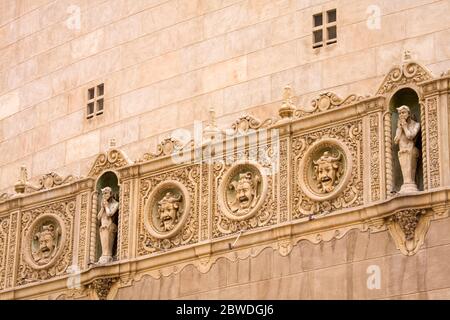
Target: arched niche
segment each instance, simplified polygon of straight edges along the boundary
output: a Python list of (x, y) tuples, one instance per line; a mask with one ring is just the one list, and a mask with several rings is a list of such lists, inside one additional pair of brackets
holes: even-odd
[[(120, 203), (119, 194), (120, 196), (120, 188), (119, 181), (118, 177), (116, 173), (112, 171), (106, 171), (97, 179), (96, 188), (97, 199), (96, 204), (97, 209), (96, 212), (98, 214), (101, 208), (102, 202), (102, 189), (109, 187), (112, 189), (112, 196), (116, 201)], [(99, 262), (98, 261), (102, 253), (102, 251), (99, 228), (100, 226), (100, 221), (97, 219), (96, 230), (95, 262)], [(118, 259), (118, 241), (117, 230), (114, 240), (112, 252), (114, 261)], [(113, 223), (119, 228), (119, 216), (120, 212), (119, 209), (113, 217)]]
[[(394, 141), (399, 117), (397, 109), (404, 104), (410, 108), (412, 119), (420, 123), (421, 121), (421, 113), (418, 93), (413, 89), (409, 87), (404, 87), (395, 92), (392, 96), (389, 103), (389, 110), (392, 114), (391, 119), (391, 141)], [(393, 182), (391, 191), (398, 192), (403, 183), (403, 177), (398, 156), (399, 148), (398, 144), (392, 143), (392, 168)], [(419, 155), (416, 172), (415, 180), (419, 191), (424, 190), (423, 168), (422, 151), (422, 130), (420, 130), (415, 139), (415, 145), (419, 150)]]

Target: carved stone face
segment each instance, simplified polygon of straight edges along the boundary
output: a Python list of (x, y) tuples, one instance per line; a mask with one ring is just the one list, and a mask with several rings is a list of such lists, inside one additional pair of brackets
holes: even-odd
[(333, 191), (335, 186), (340, 181), (338, 181), (340, 174), (339, 172), (341, 163), (340, 162), (340, 156), (336, 157), (331, 156), (327, 150), (318, 160), (314, 162), (315, 165), (314, 169), (316, 174), (316, 179), (318, 182), (318, 186), (319, 190), (323, 193), (328, 193)]
[(56, 231), (54, 226), (51, 224), (42, 226), (42, 231), (36, 234), (35, 238), (38, 243), (38, 248), (33, 254), (35, 261), (41, 264), (47, 263), (53, 255), (56, 248)]
[(257, 201), (257, 185), (260, 178), (256, 176), (251, 172), (240, 173), (238, 180), (231, 183), (230, 188), (235, 190), (235, 193), (230, 204), (232, 211), (238, 214), (244, 214), (254, 207)]
[(180, 204), (181, 200), (181, 196), (177, 197), (170, 192), (167, 192), (163, 199), (158, 203), (159, 207), (158, 208), (159, 218), (161, 223), (161, 227), (166, 231), (169, 231), (173, 229), (178, 219)]
[(109, 200), (111, 198), (112, 194), (112, 190), (108, 187), (105, 187), (107, 188), (102, 189), (102, 196), (104, 200)]
[(398, 108), (399, 118), (401, 120), (407, 121), (410, 117), (410, 109), (405, 106)]
[(55, 246), (54, 239), (52, 235), (48, 234), (42, 234), (39, 238), (39, 249), (41, 253), (42, 258), (45, 259), (50, 257), (53, 250), (54, 250)]
[(241, 210), (249, 208), (251, 205), (255, 196), (255, 191), (251, 183), (247, 182), (248, 181), (244, 181), (239, 183), (236, 189), (236, 197), (239, 204), (239, 206)]

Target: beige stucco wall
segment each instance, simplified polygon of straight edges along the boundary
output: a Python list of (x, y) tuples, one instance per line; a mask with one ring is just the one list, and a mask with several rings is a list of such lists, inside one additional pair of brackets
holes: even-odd
[[(450, 237), (448, 231), (450, 227), (450, 218), (432, 222), (424, 244), (418, 253), (410, 257), (403, 255), (397, 250), (393, 241), (387, 231), (373, 234), (356, 230), (351, 231), (341, 239), (322, 243), (318, 245), (303, 240), (294, 246), (290, 254), (284, 257), (271, 248), (266, 248), (257, 256), (235, 261), (221, 258), (213, 265), (208, 273), (201, 273), (193, 266), (188, 266), (177, 273), (157, 279), (147, 275), (129, 287), (118, 289), (115, 299), (281, 299), (450, 299)], [(374, 274), (370, 266), (379, 267), (381, 280), (379, 289), (369, 289), (367, 283), (370, 277)]]
[[(330, 90), (342, 96), (353, 93), (374, 94), (382, 78), (399, 59), (404, 48), (412, 50), (414, 59), (418, 59), (437, 75), (450, 68), (450, 37), (449, 0), (421, 0), (353, 0), (316, 1), (310, 0), (178, 0), (52, 1), (48, 0), (12, 1), (2, 0), (0, 7), (0, 192), (11, 191), (18, 177), (18, 167), (25, 164), (31, 178), (54, 170), (63, 175), (73, 174), (85, 176), (96, 155), (106, 149), (108, 140), (115, 136), (118, 145), (134, 160), (155, 147), (158, 142), (176, 128), (191, 127), (194, 120), (206, 120), (208, 107), (215, 106), (220, 123), (227, 124), (245, 109), (261, 119), (276, 114), (284, 85), (291, 84), (298, 98), (297, 105), (306, 107), (317, 93)], [(312, 50), (311, 23), (313, 13), (336, 7), (338, 11), (338, 44), (318, 50)], [(85, 120), (86, 88), (104, 81), (106, 90), (105, 115), (90, 121)], [(372, 30), (367, 27), (369, 5), (378, 5), (381, 11), (381, 28)], [(72, 25), (77, 19), (77, 5), (80, 11), (80, 30)]]

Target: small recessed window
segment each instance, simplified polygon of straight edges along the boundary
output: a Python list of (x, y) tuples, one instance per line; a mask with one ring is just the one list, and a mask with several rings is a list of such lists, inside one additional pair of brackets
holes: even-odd
[(336, 9), (328, 11), (327, 10), (328, 23), (336, 22)]
[(103, 114), (104, 108), (104, 83), (100, 84), (95, 87), (89, 88), (88, 90), (87, 99), (88, 97), (87, 106), (87, 119), (90, 119), (97, 115), (99, 115)]
[(325, 12), (313, 15), (313, 48), (319, 48), (324, 46), (333, 44), (337, 42), (337, 9), (333, 9)]
[(313, 16), (313, 26), (315, 27), (322, 26), (323, 24), (323, 17), (322, 13), (318, 14), (317, 14)]

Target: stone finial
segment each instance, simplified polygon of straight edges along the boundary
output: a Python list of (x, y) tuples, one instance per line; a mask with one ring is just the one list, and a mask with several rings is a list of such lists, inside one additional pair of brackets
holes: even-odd
[(209, 110), (208, 120), (208, 124), (203, 130), (203, 137), (204, 143), (208, 143), (215, 139), (216, 137), (221, 131), (217, 126), (216, 121), (215, 109), (212, 106)]
[(293, 103), (293, 98), (292, 89), (289, 85), (284, 88), (283, 95), (283, 101), (281, 106), (279, 109), (279, 114), (282, 119), (292, 118), (295, 110), (295, 107)]
[(209, 126), (212, 127), (217, 127), (216, 124), (215, 110), (212, 106), (209, 110)]
[(110, 140), (109, 138), (109, 143), (108, 145), (109, 149), (114, 149), (116, 146), (116, 140), (115, 138), (111, 138)]
[(19, 180), (17, 181), (15, 185), (15, 189), (16, 193), (24, 193), (27, 185), (27, 179), (28, 181), (27, 172), (26, 166), (22, 165), (20, 168)]
[(403, 53), (403, 58), (402, 56), (403, 63), (405, 63), (411, 60), (412, 60), (412, 54), (410, 50), (404, 50)]

